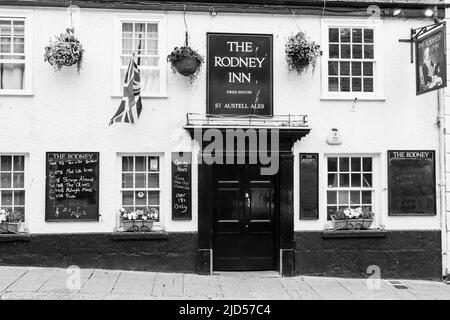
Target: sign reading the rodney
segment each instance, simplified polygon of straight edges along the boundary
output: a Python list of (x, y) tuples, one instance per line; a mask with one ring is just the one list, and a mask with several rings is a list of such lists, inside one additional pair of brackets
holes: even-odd
[(273, 88), (272, 83), (272, 35), (208, 33), (208, 64), (207, 114), (244, 115), (272, 115)]
[(442, 26), (442, 28), (418, 39), (416, 47), (416, 72), (417, 76), (416, 83), (416, 91), (417, 95), (436, 90), (447, 86), (446, 64), (446, 51), (445, 46), (446, 28)]

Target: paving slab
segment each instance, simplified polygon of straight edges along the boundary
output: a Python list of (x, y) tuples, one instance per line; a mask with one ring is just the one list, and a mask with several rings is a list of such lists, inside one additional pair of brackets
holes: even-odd
[(11, 285), (4, 289), (5, 291), (24, 292), (29, 292), (38, 291), (42, 285), (44, 285), (47, 280), (54, 274), (59, 270), (57, 269), (43, 269), (34, 268), (30, 269), (21, 276), (14, 282)]
[(178, 297), (183, 297), (183, 280), (184, 274), (156, 273), (155, 283), (152, 292), (152, 296), (161, 297), (173, 298)]
[(104, 270), (96, 269), (81, 288), (80, 293), (95, 294), (110, 294), (114, 287), (121, 272), (117, 271)]

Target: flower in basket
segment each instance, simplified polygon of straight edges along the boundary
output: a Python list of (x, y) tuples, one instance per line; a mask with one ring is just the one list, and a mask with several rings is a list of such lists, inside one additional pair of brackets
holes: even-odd
[(151, 208), (148, 210), (149, 214), (149, 218), (154, 221), (157, 221), (159, 218), (159, 214), (158, 209), (154, 208)]
[(78, 71), (79, 71), (82, 58), (84, 50), (80, 42), (74, 35), (74, 29), (67, 28), (65, 33), (61, 34), (56, 37), (55, 41), (50, 41), (49, 45), (45, 47), (44, 60), (54, 67), (57, 72), (64, 66), (70, 66), (77, 65)]
[(363, 208), (359, 207), (355, 209), (350, 208), (340, 209), (336, 211), (332, 211), (330, 215), (333, 219), (337, 220), (356, 219), (373, 219), (374, 214), (367, 208)]
[(6, 222), (7, 220), (8, 213), (5, 209), (1, 209), (0, 212), (0, 223)]
[(167, 61), (171, 63), (171, 67), (174, 72), (177, 72), (184, 76), (188, 76), (192, 79), (198, 74), (201, 65), (204, 61), (204, 57), (187, 45), (179, 47), (175, 47), (173, 51), (167, 56)]
[(13, 223), (18, 223), (22, 221), (22, 214), (19, 212), (13, 211), (11, 212), (6, 214), (6, 222)]
[(285, 45), (286, 60), (290, 71), (295, 71), (299, 74), (303, 73), (310, 66), (314, 68), (316, 64), (317, 58), (324, 53), (320, 50), (320, 45), (313, 41), (309, 40), (304, 32), (300, 31), (295, 35), (289, 37)]

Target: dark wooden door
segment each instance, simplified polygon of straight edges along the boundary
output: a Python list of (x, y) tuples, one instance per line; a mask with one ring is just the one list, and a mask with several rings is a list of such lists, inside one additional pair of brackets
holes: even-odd
[(214, 270), (274, 270), (275, 242), (275, 187), (274, 176), (260, 175), (260, 165), (215, 165), (214, 172), (214, 178), (215, 194), (213, 227), (214, 255)]

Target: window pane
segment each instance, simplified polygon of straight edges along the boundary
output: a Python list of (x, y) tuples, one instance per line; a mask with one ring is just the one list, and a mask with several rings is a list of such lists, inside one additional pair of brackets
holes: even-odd
[(11, 173), (1, 173), (0, 176), (0, 188), (11, 188), (12, 184), (11, 183)]
[(327, 204), (337, 204), (337, 192), (335, 191), (327, 191)]
[(122, 188), (133, 188), (133, 174), (131, 173), (126, 173), (122, 174)]
[(14, 191), (14, 205), (25, 205), (25, 191)]
[(360, 45), (352, 45), (352, 58), (355, 59), (361, 59), (362, 57), (362, 46)]
[(349, 170), (349, 158), (339, 158), (339, 171), (344, 172), (348, 172)]
[(122, 171), (133, 171), (133, 157), (129, 156), (130, 157), (122, 157)]
[(135, 194), (135, 205), (146, 206), (147, 202), (147, 198), (146, 197), (147, 195), (145, 191), (136, 191)]
[(160, 89), (159, 84), (160, 84), (159, 77), (159, 70), (142, 70), (141, 68), (141, 74), (140, 72), (141, 78), (141, 87), (143, 92), (159, 92)]
[(352, 62), (352, 75), (355, 76), (360, 76), (361, 74), (361, 63), (359, 62)]
[(374, 41), (374, 30), (372, 29), (364, 29), (364, 42), (367, 43), (373, 43)]
[(372, 174), (363, 174), (363, 187), (372, 187)]
[(355, 92), (361, 92), (362, 90), (362, 78), (357, 78), (353, 77), (352, 80), (352, 91)]
[(149, 171), (159, 171), (159, 158), (157, 157), (148, 157), (148, 161), (149, 161), (148, 165)]
[(330, 44), (329, 47), (329, 58), (339, 58), (339, 45), (337, 44)]
[(348, 28), (341, 28), (340, 31), (341, 42), (350, 42), (350, 29)]
[(331, 75), (338, 75), (338, 62), (334, 61), (329, 61), (328, 64), (328, 74)]
[(352, 174), (351, 177), (351, 187), (361, 187), (361, 174), (357, 173), (359, 174)]
[(361, 202), (361, 196), (360, 191), (351, 191), (350, 194), (350, 203), (353, 204), (360, 204)]
[(146, 188), (146, 174), (144, 173), (136, 173), (135, 176), (135, 188)]
[(14, 63), (0, 63), (0, 89), (4, 89), (19, 90), (24, 88), (24, 78), (25, 64), (21, 63), (18, 64)]
[(135, 171), (140, 172), (146, 171), (146, 158), (144, 157), (142, 157), (138, 156), (140, 157), (135, 157)]
[(329, 31), (329, 42), (339, 42), (339, 29), (337, 28), (330, 28)]
[(349, 187), (349, 174), (340, 174), (339, 177), (339, 186), (342, 187)]
[(337, 187), (337, 174), (328, 174), (328, 187), (330, 188)]
[(350, 53), (351, 49), (350, 51), (351, 46), (349, 45), (341, 45), (341, 58), (346, 59), (350, 59), (351, 55)]
[(366, 76), (372, 76), (373, 74), (373, 62), (364, 62), (363, 65), (363, 75)]
[(338, 192), (339, 194), (339, 204), (343, 205), (341, 204), (347, 205), (349, 202), (349, 191), (340, 191)]
[(373, 79), (371, 78), (364, 78), (364, 92), (373, 92)]
[(14, 171), (24, 171), (24, 156), (14, 156)]
[(24, 173), (13, 173), (13, 188), (24, 188)]
[(372, 45), (365, 45), (364, 48), (364, 58), (367, 59), (373, 59), (374, 57), (374, 46)]
[(350, 78), (348, 77), (344, 77), (340, 79), (340, 91), (345, 92), (349, 92), (350, 90)]
[(355, 43), (362, 43), (362, 29), (352, 29), (352, 42)]
[(12, 157), (10, 156), (1, 156), (1, 161), (0, 159), (1, 164), (0, 167), (1, 171), (12, 171)]
[(331, 92), (339, 91), (339, 81), (337, 77), (329, 77), (328, 80), (328, 90)]
[(159, 192), (157, 191), (149, 191), (148, 194), (148, 203), (150, 206), (153, 205), (159, 205)]
[(133, 205), (133, 192), (124, 191), (123, 193), (122, 191), (122, 205)]
[(4, 206), (11, 206), (12, 204), (12, 191), (1, 191), (1, 205)]
[(362, 203), (365, 204), (372, 204), (372, 192), (370, 191), (362, 191)]
[(363, 159), (363, 171), (367, 172), (371, 172), (372, 170), (372, 158), (366, 157), (364, 158)]
[(350, 62), (340, 62), (340, 75), (350, 75)]
[(148, 188), (159, 188), (159, 174), (150, 174), (152, 173), (148, 174)]
[(339, 171), (337, 169), (337, 159), (339, 158), (333, 157), (329, 157), (327, 163), (328, 161), (328, 171), (331, 172), (335, 172)]
[(352, 159), (351, 157), (351, 171), (357, 171), (355, 172), (361, 171), (361, 158), (357, 157), (353, 157)]

